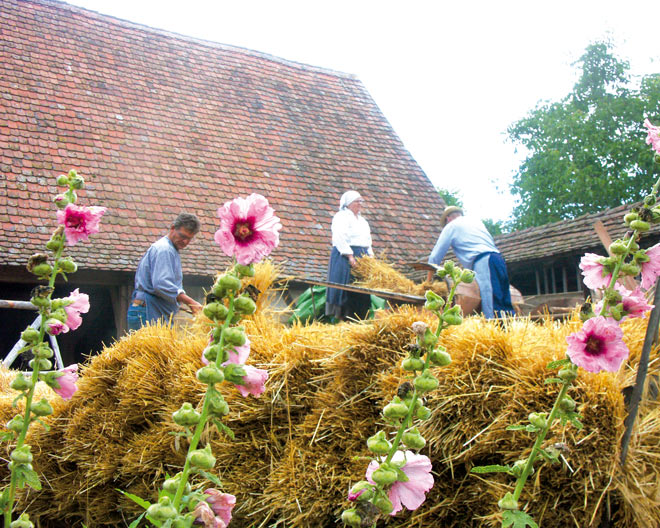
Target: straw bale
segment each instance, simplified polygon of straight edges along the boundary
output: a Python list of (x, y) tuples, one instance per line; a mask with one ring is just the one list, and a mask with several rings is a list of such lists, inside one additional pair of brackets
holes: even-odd
[(416, 283), (395, 269), (390, 263), (386, 261), (383, 255), (377, 257), (364, 256), (358, 259), (356, 265), (352, 269), (352, 271), (358, 279), (355, 283), (355, 285), (369, 289), (387, 291), (422, 296), (429, 289), (446, 298), (448, 294), (448, 289), (445, 283), (437, 281), (430, 282)]

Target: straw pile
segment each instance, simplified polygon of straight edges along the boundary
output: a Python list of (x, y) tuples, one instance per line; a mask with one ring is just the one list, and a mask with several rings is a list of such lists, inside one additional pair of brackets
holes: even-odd
[(382, 257), (378, 258), (368, 256), (364, 256), (356, 260), (357, 264), (352, 270), (358, 279), (354, 284), (368, 289), (378, 290), (422, 296), (429, 288), (445, 298), (448, 294), (448, 289), (445, 283), (436, 281), (430, 282), (416, 283), (398, 271)]
[[(235, 442), (209, 429), (203, 440), (211, 443), (218, 462), (216, 468), (225, 490), (238, 496), (232, 526), (250, 528), (279, 526), (312, 528), (336, 526), (350, 484), (362, 478), (368, 461), (364, 440), (380, 427), (380, 410), (395, 392), (403, 376), (398, 365), (411, 338), (410, 323), (430, 316), (405, 307), (367, 322), (284, 327), (265, 312), (245, 322), (252, 344), (250, 363), (270, 371), (266, 392), (258, 399), (241, 397), (231, 386), (222, 388), (232, 411), (226, 423), (236, 434)], [(82, 374), (79, 391), (69, 403), (58, 403), (49, 432), (37, 427), (29, 438), (44, 485), (42, 493), (21, 493), (20, 503), (43, 528), (123, 526), (141, 510), (114, 490), (118, 488), (153, 498), (153, 482), (179, 470), (187, 445), (173, 437), (170, 415), (184, 401), (199, 402), (202, 388), (194, 378), (206, 340), (203, 319), (186, 332), (154, 325), (135, 332), (93, 358)], [(389, 520), (390, 526), (446, 528), (499, 527), (496, 502), (512, 486), (511, 478), (500, 475), (488, 479), (468, 473), (474, 465), (511, 463), (528, 453), (532, 443), (528, 433), (505, 431), (507, 425), (523, 421), (531, 410), (549, 410), (558, 388), (544, 383), (546, 362), (563, 357), (566, 335), (579, 327), (579, 321), (534, 323), (521, 318), (498, 323), (472, 317), (442, 336), (445, 345), (452, 354), (454, 363), (436, 373), (442, 384), (425, 403), (434, 411), (422, 432), (429, 442), (423, 452), (433, 460), (435, 484), (421, 508)], [(543, 528), (597, 527), (608, 505), (615, 514), (616, 528), (660, 527), (658, 460), (660, 456), (660, 410), (655, 402), (645, 403), (624, 472), (617, 463), (624, 411), (621, 389), (631, 385), (645, 330), (645, 321), (635, 320), (624, 323), (625, 339), (631, 351), (630, 363), (618, 375), (581, 373), (570, 395), (579, 403), (585, 429), (556, 428), (546, 442), (565, 444), (566, 466), (539, 465), (521, 500)], [(660, 376), (656, 350), (649, 374)]]

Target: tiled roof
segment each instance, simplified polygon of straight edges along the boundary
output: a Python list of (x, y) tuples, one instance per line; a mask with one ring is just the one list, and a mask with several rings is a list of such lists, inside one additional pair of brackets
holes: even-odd
[[(539, 261), (548, 258), (580, 253), (597, 248), (601, 254), (605, 254), (605, 250), (593, 226), (599, 219), (604, 225), (613, 240), (623, 237), (627, 230), (623, 220), (624, 215), (631, 209), (631, 205), (625, 205), (595, 213), (584, 215), (572, 220), (566, 220), (497, 236), (495, 238), (496, 245), (503, 255), (508, 265), (514, 265), (518, 263)], [(656, 239), (660, 233), (660, 225), (654, 225), (642, 238), (641, 246), (645, 247), (644, 239)]]
[(354, 187), (368, 199), (365, 215), (373, 231), (375, 251), (386, 250), (390, 258), (407, 262), (431, 250), (439, 231), (438, 212), (441, 202), (430, 181), (414, 161), (360, 81), (354, 76), (292, 62), (254, 51), (194, 39), (134, 24), (51, 0), (0, 0), (0, 265), (22, 265), (28, 255), (42, 247), (54, 225), (55, 210), (49, 201), (55, 192), (54, 177), (74, 167), (88, 181), (79, 203), (108, 206), (101, 233), (72, 250), (77, 262), (90, 269), (132, 271), (146, 248), (166, 231), (172, 219), (184, 208), (199, 215), (204, 230), (182, 254), (185, 273), (211, 274), (227, 263), (211, 239), (217, 225), (216, 208), (235, 196), (258, 192), (269, 198), (284, 226), (274, 260), (286, 262), (286, 271), (300, 275), (324, 276), (330, 247), (330, 223), (342, 192)]

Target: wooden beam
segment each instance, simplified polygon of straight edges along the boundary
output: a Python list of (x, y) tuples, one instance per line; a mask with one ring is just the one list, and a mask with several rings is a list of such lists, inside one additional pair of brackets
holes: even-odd
[[(612, 256), (610, 252), (609, 248), (612, 243), (612, 239), (602, 221), (598, 220), (592, 225), (599, 238), (601, 242), (607, 250), (608, 255)], [(634, 278), (628, 275), (624, 275), (626, 276), (621, 276), (621, 280), (624, 286), (631, 291), (636, 289), (637, 283)]]

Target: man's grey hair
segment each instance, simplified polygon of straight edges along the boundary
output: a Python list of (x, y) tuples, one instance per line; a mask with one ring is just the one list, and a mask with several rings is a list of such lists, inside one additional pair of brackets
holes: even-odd
[(176, 229), (182, 228), (187, 230), (194, 234), (198, 233), (200, 229), (200, 222), (198, 218), (193, 214), (187, 213), (180, 213), (175, 220), (172, 225), (173, 228)]

